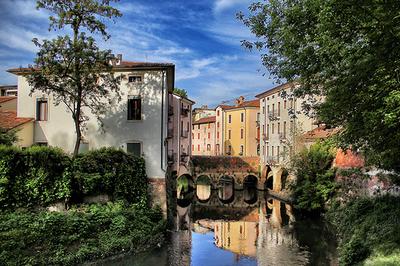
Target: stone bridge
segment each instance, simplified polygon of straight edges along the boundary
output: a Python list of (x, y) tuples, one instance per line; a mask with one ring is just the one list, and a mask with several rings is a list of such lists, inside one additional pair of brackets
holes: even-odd
[(178, 199), (183, 199), (188, 192), (193, 191), (189, 197), (195, 196), (201, 202), (215, 201), (217, 200), (224, 204), (232, 204), (235, 200), (235, 191), (243, 191), (243, 193), (236, 192), (236, 194), (243, 194), (241, 202), (252, 205), (257, 201), (257, 191), (261, 191), (265, 190), (278, 193), (282, 190), (282, 186), (286, 179), (287, 175), (282, 167), (278, 166), (271, 166), (260, 167), (259, 157), (244, 157), (222, 156), (192, 156), (186, 167), (179, 172), (177, 183), (177, 195)]

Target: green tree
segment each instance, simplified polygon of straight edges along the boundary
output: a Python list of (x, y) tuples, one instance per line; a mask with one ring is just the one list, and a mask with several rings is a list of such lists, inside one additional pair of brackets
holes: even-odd
[(72, 31), (72, 38), (68, 35), (58, 37), (54, 39), (40, 42), (36, 39), (32, 39), (34, 43), (40, 49), (35, 60), (36, 65), (28, 79), (33, 91), (42, 91), (53, 96), (55, 106), (63, 102), (71, 113), (75, 125), (76, 139), (74, 150), (74, 157), (78, 152), (84, 126), (89, 117), (84, 113), (89, 111), (98, 117), (106, 111), (109, 104), (115, 99), (119, 100), (120, 96), (118, 92), (119, 80), (114, 74), (110, 62), (115, 59), (110, 50), (100, 50), (95, 41), (88, 33), (99, 33), (106, 41), (110, 36), (106, 31), (106, 26), (103, 21), (104, 17), (110, 19), (121, 16), (120, 12), (111, 6), (109, 2), (115, 2), (119, 0), (68, 0), (64, 1), (50, 0), (38, 0), (37, 9), (44, 8), (55, 14), (50, 17), (50, 29), (62, 29), (70, 27)]
[(189, 97), (187, 95), (187, 91), (185, 89), (175, 88), (174, 87), (173, 93), (174, 93), (184, 98), (185, 98)]
[(9, 146), (13, 145), (18, 139), (17, 135), (15, 130), (8, 130), (8, 131), (2, 128), (0, 128), (0, 145), (4, 145)]
[(251, 4), (249, 8), (249, 16), (239, 12), (237, 15), (256, 37), (256, 41), (243, 41), (242, 45), (247, 48), (260, 50), (262, 54), (262, 62), (272, 75), (283, 81), (297, 81), (302, 86), (295, 92), (298, 96), (313, 95), (323, 95), (325, 99), (324, 103), (313, 106), (322, 121), (343, 128), (340, 138), (343, 147), (350, 146), (364, 150), (368, 161), (383, 168), (400, 171), (400, 97), (400, 25), (400, 6), (398, 1), (367, 0), (362, 2), (355, 0), (269, 0)]

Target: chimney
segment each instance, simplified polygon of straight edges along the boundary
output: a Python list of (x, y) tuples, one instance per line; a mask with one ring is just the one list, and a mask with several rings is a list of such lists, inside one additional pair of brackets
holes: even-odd
[(239, 96), (241, 97), (237, 98), (235, 102), (236, 102), (236, 106), (240, 106), (244, 101), (245, 98), (243, 96)]
[(116, 61), (116, 65), (120, 65), (122, 61), (122, 54), (117, 54)]

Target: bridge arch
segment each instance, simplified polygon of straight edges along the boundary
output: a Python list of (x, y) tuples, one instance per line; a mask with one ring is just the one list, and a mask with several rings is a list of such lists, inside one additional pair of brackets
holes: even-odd
[(181, 207), (186, 207), (190, 205), (193, 199), (194, 195), (194, 182), (192, 176), (188, 174), (183, 174), (177, 178), (177, 204)]
[(252, 174), (245, 176), (243, 184), (244, 196), (243, 200), (247, 203), (249, 204), (253, 204), (257, 202), (258, 198), (257, 193), (258, 195), (257, 190), (258, 178), (254, 175), (250, 175)]
[(274, 178), (272, 168), (268, 165), (266, 165), (265, 170), (265, 181), (264, 188), (267, 189), (273, 190), (274, 182)]
[(233, 177), (228, 175), (223, 175), (219, 178), (217, 188), (218, 186), (218, 197), (221, 202), (227, 204), (233, 202), (234, 198), (234, 187), (235, 181)]
[(212, 182), (211, 177), (207, 175), (204, 174), (199, 176), (196, 179), (196, 195), (198, 200), (203, 203), (208, 202), (211, 196), (212, 184)]

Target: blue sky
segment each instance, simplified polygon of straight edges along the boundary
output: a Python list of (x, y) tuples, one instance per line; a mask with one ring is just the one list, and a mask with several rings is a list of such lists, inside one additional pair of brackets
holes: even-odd
[[(125, 60), (136, 61), (161, 62), (170, 62), (176, 64), (176, 87), (187, 89), (190, 98), (196, 101), (197, 106), (205, 104), (214, 106), (224, 101), (243, 95), (248, 99), (253, 98), (256, 94), (273, 86), (273, 81), (263, 67), (258, 53), (245, 50), (240, 44), (240, 40), (253, 38), (249, 30), (240, 23), (235, 17), (237, 11), (246, 11), (251, 1), (245, 0), (205, 0), (195, 1), (191, 0), (147, 1), (121, 0), (116, 6), (123, 13), (123, 17), (118, 19), (115, 24), (109, 23), (108, 31), (111, 35), (111, 39), (104, 43), (100, 42), (100, 46), (105, 49), (111, 49), (115, 54), (122, 53)], [(30, 40), (35, 37), (42, 39), (51, 39), (61, 32), (48, 31), (48, 12), (35, 10), (36, 0), (0, 0), (0, 84), (16, 84), (16, 77), (6, 72), (6, 69), (32, 64), (37, 49)]]

